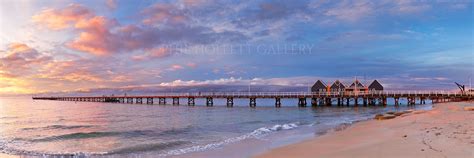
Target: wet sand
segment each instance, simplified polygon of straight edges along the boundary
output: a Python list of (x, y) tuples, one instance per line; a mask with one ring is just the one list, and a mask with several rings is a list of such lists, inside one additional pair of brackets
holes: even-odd
[(470, 158), (474, 157), (474, 111), (467, 111), (463, 107), (474, 107), (474, 102), (457, 102), (451, 103), (435, 104), (433, 109), (428, 111), (418, 111), (402, 115), (393, 119), (385, 120), (371, 120), (358, 123), (344, 130), (334, 132), (302, 142), (274, 149), (256, 156), (259, 158), (285, 158), (289, 157), (308, 158), (320, 157), (329, 158), (361, 158), (390, 157), (397, 158), (402, 157), (417, 158), (421, 157), (440, 158), (448, 157), (463, 158)]

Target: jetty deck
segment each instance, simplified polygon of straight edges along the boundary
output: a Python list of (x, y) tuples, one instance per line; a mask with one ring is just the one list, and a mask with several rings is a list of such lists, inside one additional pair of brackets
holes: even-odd
[(387, 98), (393, 99), (396, 105), (401, 105), (400, 99), (406, 100), (406, 105), (415, 105), (419, 100), (419, 104), (425, 104), (426, 100), (430, 100), (434, 103), (445, 102), (470, 100), (474, 99), (474, 92), (468, 92), (434, 91), (371, 91), (369, 92), (207, 92), (185, 93), (161, 93), (153, 95), (134, 95), (112, 96), (38, 96), (31, 98), (35, 100), (79, 101), (90, 102), (113, 102), (120, 103), (153, 104), (157, 102), (161, 105), (167, 104), (167, 99), (171, 99), (171, 103), (174, 105), (180, 105), (180, 99), (185, 98), (187, 99), (187, 105), (194, 106), (196, 99), (205, 99), (206, 106), (213, 106), (214, 102), (214, 99), (225, 99), (227, 107), (232, 107), (234, 104), (234, 98), (245, 98), (249, 99), (249, 107), (256, 107), (257, 103), (257, 99), (275, 99), (275, 107), (281, 107), (281, 99), (286, 99), (291, 98), (298, 99), (298, 106), (303, 107), (307, 107), (307, 100), (310, 99), (311, 105), (314, 106), (327, 106), (336, 105), (340, 106), (359, 105), (387, 105)]

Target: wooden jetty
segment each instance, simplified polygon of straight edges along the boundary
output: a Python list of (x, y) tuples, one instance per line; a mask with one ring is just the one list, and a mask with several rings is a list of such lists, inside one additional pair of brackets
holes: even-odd
[(297, 104), (300, 107), (307, 107), (307, 100), (309, 99), (312, 106), (330, 106), (334, 105), (343, 106), (347, 106), (352, 105), (357, 106), (361, 105), (366, 106), (383, 105), (387, 105), (387, 98), (393, 99), (396, 106), (401, 104), (400, 99), (406, 100), (406, 105), (415, 105), (417, 101), (421, 104), (425, 104), (426, 100), (430, 100), (434, 103), (474, 100), (474, 92), (461, 92), (439, 91), (370, 91), (368, 92), (210, 92), (188, 93), (162, 93), (154, 95), (120, 96), (64, 96), (34, 97), (31, 99), (40, 100), (75, 101), (92, 102), (105, 102), (147, 104), (154, 104), (157, 100), (159, 105), (163, 105), (167, 104), (167, 99), (171, 99), (171, 103), (174, 105), (180, 105), (180, 99), (187, 98), (187, 105), (194, 106), (196, 99), (205, 99), (206, 106), (213, 106), (214, 102), (214, 99), (225, 99), (227, 107), (232, 107), (234, 104), (234, 98), (242, 98), (249, 99), (249, 107), (257, 107), (257, 99), (275, 99), (275, 107), (281, 107), (281, 99), (287, 99), (291, 98), (299, 100)]

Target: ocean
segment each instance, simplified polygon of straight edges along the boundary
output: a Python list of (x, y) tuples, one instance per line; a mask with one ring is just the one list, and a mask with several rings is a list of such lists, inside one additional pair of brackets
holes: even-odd
[[(76, 157), (193, 157), (193, 154), (200, 154), (209, 157), (238, 157), (249, 157), (269, 149), (315, 137), (334, 130), (339, 130), (356, 122), (373, 118), (374, 114), (390, 111), (399, 111), (409, 109), (431, 109), (431, 104), (411, 106), (402, 105), (395, 108), (390, 100), (388, 106), (365, 107), (361, 106), (357, 107), (297, 107), (297, 100), (282, 100), (282, 108), (274, 108), (274, 100), (266, 99), (257, 100), (257, 108), (249, 108), (247, 99), (236, 99), (234, 107), (230, 108), (226, 107), (224, 100), (216, 100), (213, 107), (206, 107), (203, 100), (197, 100), (196, 106), (178, 105), (157, 105), (87, 102), (78, 102), (35, 100), (28, 98), (0, 98), (0, 154), (12, 156), (51, 157), (55, 156)], [(184, 99), (180, 103), (187, 103)]]

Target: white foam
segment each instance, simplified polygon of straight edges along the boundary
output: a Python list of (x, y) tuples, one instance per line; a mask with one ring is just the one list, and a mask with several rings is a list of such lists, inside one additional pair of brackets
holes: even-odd
[(220, 142), (203, 145), (194, 146), (186, 148), (173, 150), (170, 151), (165, 154), (161, 154), (160, 156), (166, 156), (179, 155), (187, 153), (192, 152), (202, 151), (219, 147), (228, 144), (244, 140), (244, 139), (253, 138), (259, 138), (265, 135), (276, 131), (285, 130), (289, 130), (298, 127), (299, 122), (294, 123), (282, 124), (283, 125), (278, 124), (271, 127), (262, 127), (255, 130), (251, 132), (238, 137), (234, 137), (232, 138), (226, 139)]

